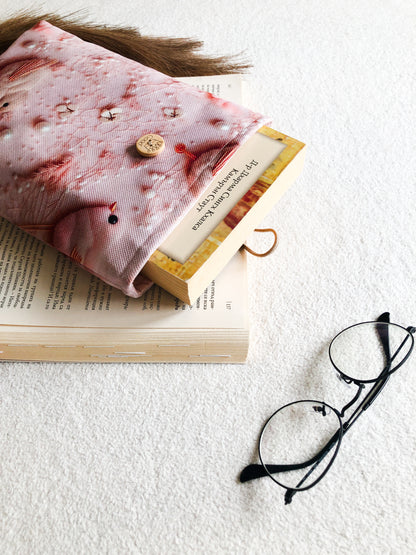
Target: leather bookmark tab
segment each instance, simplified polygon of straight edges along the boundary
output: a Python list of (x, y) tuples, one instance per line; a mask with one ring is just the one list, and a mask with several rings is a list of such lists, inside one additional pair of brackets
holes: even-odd
[(255, 232), (266, 233), (268, 232), (273, 234), (274, 238), (273, 244), (272, 245), (266, 252), (262, 253), (260, 253), (256, 252), (249, 247), (245, 244), (243, 244), (242, 248), (243, 248), (248, 252), (253, 255), (259, 257), (264, 257), (269, 255), (274, 251), (278, 244), (278, 239), (277, 232), (272, 228), (265, 228), (263, 229), (256, 229), (254, 230)]

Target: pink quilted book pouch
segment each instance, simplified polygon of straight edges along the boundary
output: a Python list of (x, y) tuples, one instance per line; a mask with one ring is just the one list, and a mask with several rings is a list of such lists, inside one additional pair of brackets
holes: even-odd
[[(0, 215), (54, 247), (106, 282), (133, 297), (139, 296), (152, 284), (139, 274), (147, 260), (181, 220), (212, 180), (216, 172), (241, 144), (269, 120), (241, 106), (222, 100), (101, 47), (84, 41), (41, 20), (36, 26), (22, 34), (0, 58)], [(136, 142), (150, 133), (162, 138), (150, 142), (149, 156), (140, 154)]]

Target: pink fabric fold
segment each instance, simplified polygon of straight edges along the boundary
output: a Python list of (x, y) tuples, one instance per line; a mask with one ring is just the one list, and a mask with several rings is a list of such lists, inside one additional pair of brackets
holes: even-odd
[[(42, 21), (21, 35), (0, 58), (0, 215), (50, 244), (105, 281), (133, 297), (140, 296), (151, 284), (139, 275), (145, 263), (207, 187), (223, 161), (260, 127), (269, 122), (267, 118), (242, 107), (197, 90), (156, 71), (77, 37)], [(136, 140), (149, 133), (161, 135), (165, 142), (165, 150), (154, 158), (141, 157), (135, 147)]]

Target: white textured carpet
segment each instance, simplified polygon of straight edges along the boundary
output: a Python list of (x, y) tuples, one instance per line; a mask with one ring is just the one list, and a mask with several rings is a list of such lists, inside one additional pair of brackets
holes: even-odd
[[(415, 37), (416, 9), (413, 1), (373, 0), (277, 2), (202, 0), (131, 2), (100, 0), (73, 0), (70, 4), (49, 0), (40, 7), (61, 13), (87, 5), (92, 20), (138, 25), (143, 34), (197, 37), (205, 41), (205, 52), (221, 54), (243, 51), (255, 63), (250, 77), (254, 106), (272, 117), (276, 128), (309, 144), (307, 164), (301, 178), (263, 223), (277, 228), (281, 239), (277, 253), (267, 259), (249, 259), (252, 323), (250, 359), (246, 365), (34, 364), (0, 364), (0, 552), (5, 554), (186, 553), (380, 554), (416, 552), (416, 354), (391, 380), (381, 396), (346, 437), (335, 465), (316, 489), (295, 496), (292, 504), (284, 507), (282, 491), (268, 478), (241, 485), (237, 477), (245, 464), (256, 461), (256, 438), (263, 421), (280, 405), (295, 399), (317, 397), (339, 406), (352, 392), (334, 377), (325, 359), (328, 340), (345, 326), (390, 311), (394, 322), (416, 326), (416, 260)], [(2, 0), (0, 16), (14, 13), (15, 0)], [(30, 1), (20, 0), (19, 7), (32, 6)]]

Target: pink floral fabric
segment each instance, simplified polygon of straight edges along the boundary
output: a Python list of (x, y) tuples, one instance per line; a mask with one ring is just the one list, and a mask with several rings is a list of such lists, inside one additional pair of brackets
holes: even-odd
[[(0, 215), (52, 245), (100, 278), (131, 296), (138, 296), (151, 284), (138, 274), (148, 259), (173, 229), (208, 185), (226, 157), (268, 120), (259, 114), (195, 89), (156, 71), (77, 37), (51, 25), (43, 20), (19, 37), (8, 50), (0, 56)], [(136, 140), (149, 133), (161, 135), (165, 142), (165, 150), (153, 159), (140, 156), (135, 147)]]

